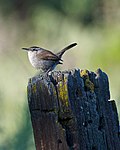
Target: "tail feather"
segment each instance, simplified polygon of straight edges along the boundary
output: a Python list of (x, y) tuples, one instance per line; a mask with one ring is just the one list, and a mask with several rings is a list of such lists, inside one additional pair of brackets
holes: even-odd
[(61, 58), (65, 51), (66, 51), (77, 45), (77, 43), (73, 43), (69, 45), (56, 54), (59, 58)]

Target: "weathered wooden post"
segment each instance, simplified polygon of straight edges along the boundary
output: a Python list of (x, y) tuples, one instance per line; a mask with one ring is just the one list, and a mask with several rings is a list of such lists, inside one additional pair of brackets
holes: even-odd
[(28, 100), (31, 117), (32, 124), (33, 128), (36, 150), (119, 150), (120, 148), (119, 126), (118, 117), (115, 101), (110, 99), (109, 84), (107, 75), (99, 69), (98, 69), (96, 73), (85, 70), (82, 71), (78, 70), (74, 70), (62, 72), (53, 72), (51, 76), (42, 79), (36, 76), (30, 79), (28, 85)]

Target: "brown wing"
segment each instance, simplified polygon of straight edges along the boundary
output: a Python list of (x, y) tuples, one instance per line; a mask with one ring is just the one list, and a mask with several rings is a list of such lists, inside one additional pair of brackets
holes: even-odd
[(47, 60), (51, 60), (56, 61), (61, 60), (58, 56), (51, 52), (51, 51), (43, 49), (43, 51), (39, 50), (41, 51), (37, 51), (37, 55), (39, 58), (40, 59)]

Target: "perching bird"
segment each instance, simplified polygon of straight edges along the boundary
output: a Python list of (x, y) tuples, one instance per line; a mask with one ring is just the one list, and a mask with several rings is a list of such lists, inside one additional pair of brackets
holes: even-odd
[(29, 60), (33, 67), (36, 67), (34, 68), (39, 69), (46, 73), (47, 73), (53, 70), (58, 64), (62, 64), (62, 60), (63, 61), (61, 58), (65, 51), (66, 51), (77, 45), (77, 43), (72, 43), (74, 44), (71, 44), (66, 47), (59, 52), (55, 54), (50, 51), (43, 48), (37, 47), (38, 46), (33, 46), (29, 48), (21, 48), (24, 50), (28, 51), (28, 54)]

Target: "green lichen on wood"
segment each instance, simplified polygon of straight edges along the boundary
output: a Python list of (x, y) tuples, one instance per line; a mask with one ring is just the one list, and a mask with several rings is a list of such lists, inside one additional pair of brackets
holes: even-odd
[(85, 77), (89, 78), (88, 72), (89, 74), (88, 70), (84, 69), (86, 70), (81, 70), (80, 73), (81, 77)]
[(33, 93), (36, 93), (37, 87), (36, 89), (36, 84), (34, 84), (33, 83), (32, 88)]
[(59, 103), (58, 119), (58, 122), (61, 122), (61, 124), (65, 124), (65, 122), (66, 122), (73, 117), (72, 116), (69, 100), (68, 93), (68, 87), (67, 83), (68, 81), (68, 77), (64, 75), (64, 76), (61, 77), (63, 78), (60, 77), (61, 80), (60, 81), (58, 76), (58, 80), (57, 91)]
[(58, 84), (58, 95), (60, 102), (61, 100), (62, 105), (65, 105), (67, 108), (69, 105), (68, 99), (68, 95), (67, 82), (67, 78), (64, 77), (63, 81), (60, 81)]
[(94, 85), (90, 80), (89, 75), (89, 71), (85, 69), (86, 70), (81, 70), (80, 73), (81, 76), (84, 80), (85, 88), (86, 88), (92, 92), (94, 92)]

